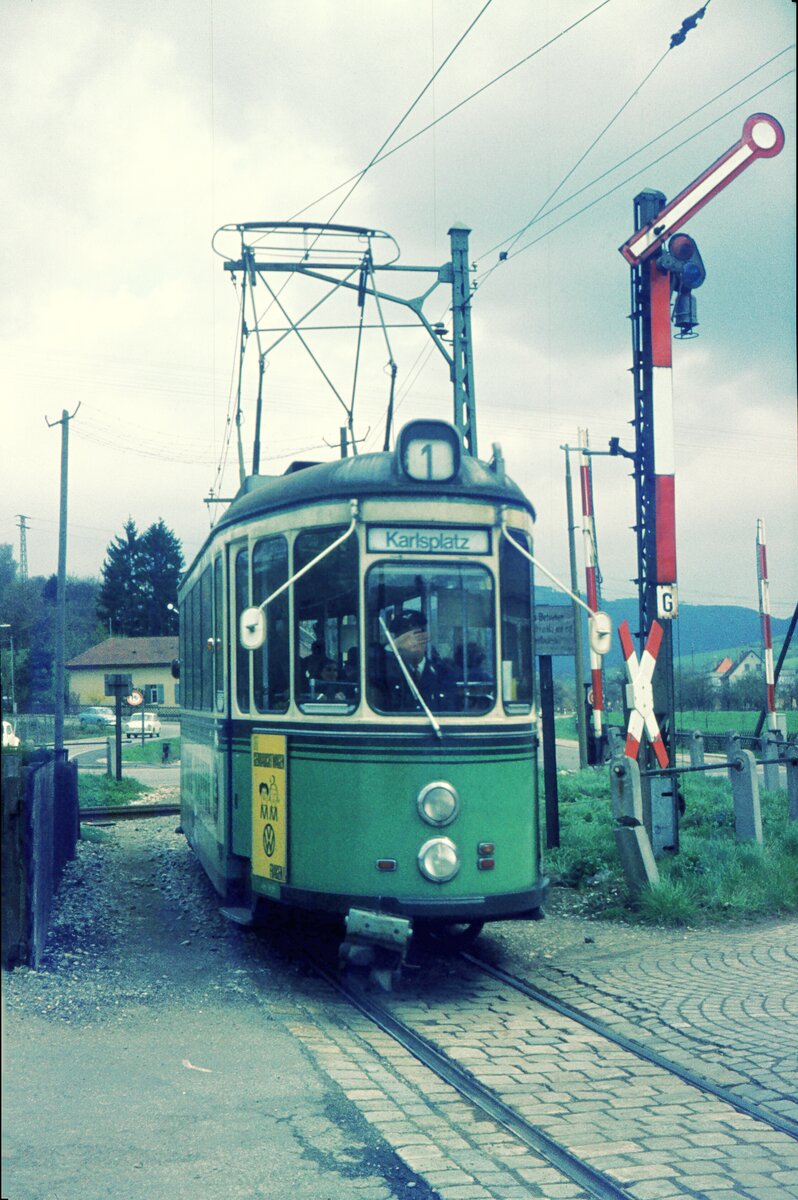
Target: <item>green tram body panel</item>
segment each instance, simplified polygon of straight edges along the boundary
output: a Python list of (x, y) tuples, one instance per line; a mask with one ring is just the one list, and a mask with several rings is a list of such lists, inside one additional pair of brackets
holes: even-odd
[[(472, 733), (448, 728), (441, 740), (392, 728), (373, 735), (350, 732), (320, 737), (264, 722), (235, 722), (232, 742), (225, 739), (223, 722), (187, 716), (184, 724), (183, 827), (219, 893), (259, 895), (280, 902), (346, 913), (352, 899), (388, 910), (431, 917), (460, 904), (463, 912), (479, 906), (479, 916), (510, 915), (539, 907), (544, 897), (540, 876), (535, 740), (531, 728)], [(275, 731), (285, 734), (287, 762), (287, 846), (285, 883), (275, 882), (252, 871), (252, 736)], [(437, 884), (422, 876), (416, 861), (423, 843), (438, 836), (451, 839), (459, 850), (460, 868), (452, 880)], [(444, 780), (456, 790), (460, 803), (455, 819), (445, 826), (432, 826), (419, 815), (416, 801), (423, 786)], [(478, 870), (480, 842), (494, 844), (494, 870)], [(395, 859), (396, 871), (379, 871), (377, 860)]]

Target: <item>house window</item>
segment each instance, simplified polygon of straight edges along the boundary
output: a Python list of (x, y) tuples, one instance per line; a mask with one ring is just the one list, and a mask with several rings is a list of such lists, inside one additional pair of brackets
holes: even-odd
[(144, 700), (146, 704), (160, 704), (164, 703), (164, 687), (160, 684), (146, 684), (143, 686)]

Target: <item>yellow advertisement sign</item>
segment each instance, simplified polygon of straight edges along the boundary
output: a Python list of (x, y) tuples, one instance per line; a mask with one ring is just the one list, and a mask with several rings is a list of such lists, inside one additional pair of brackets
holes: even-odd
[(288, 820), (287, 785), (286, 736), (255, 733), (252, 737), (252, 870), (254, 874), (277, 883), (287, 883), (287, 824)]

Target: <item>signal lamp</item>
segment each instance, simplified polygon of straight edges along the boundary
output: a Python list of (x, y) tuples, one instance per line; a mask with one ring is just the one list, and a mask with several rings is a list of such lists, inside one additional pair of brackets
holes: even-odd
[(660, 255), (657, 261), (657, 269), (663, 273), (670, 272), (673, 290), (684, 291), (692, 290), (700, 286), (706, 278), (706, 270), (695, 240), (687, 234), (678, 233), (672, 236), (666, 248)]

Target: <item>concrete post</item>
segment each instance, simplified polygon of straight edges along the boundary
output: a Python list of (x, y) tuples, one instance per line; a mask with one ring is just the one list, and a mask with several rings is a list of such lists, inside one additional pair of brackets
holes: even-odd
[[(741, 752), (742, 748), (739, 734), (735, 731), (729, 731), (726, 738), (726, 756), (730, 763)], [(734, 770), (730, 767), (729, 772), (729, 777), (730, 783), (733, 783)]]
[(729, 762), (734, 811), (736, 837), (738, 841), (755, 840), (760, 846), (763, 840), (756, 759), (751, 751), (741, 750)]
[(623, 732), (618, 726), (608, 724), (606, 730), (608, 741), (608, 748), (611, 760), (623, 756), (624, 751), (625, 739)]
[(770, 791), (779, 790), (782, 786), (783, 773), (780, 763), (770, 760), (782, 759), (784, 752), (784, 741), (781, 731), (777, 729), (770, 732), (760, 740), (763, 758), (767, 760), (763, 765), (764, 779), (764, 788)]
[(660, 858), (665, 852), (678, 853), (679, 846), (677, 778), (672, 775), (653, 775), (648, 778), (651, 819), (651, 845), (655, 858)]
[(689, 747), (690, 761), (691, 766), (703, 766), (705, 763), (705, 751), (703, 734), (698, 730), (694, 730), (691, 735)]
[(610, 773), (611, 797), (613, 815), (618, 823), (614, 832), (617, 847), (630, 893), (635, 896), (647, 885), (659, 883), (659, 875), (649, 839), (643, 824), (643, 807), (640, 774), (637, 762), (622, 755), (610, 760)]

